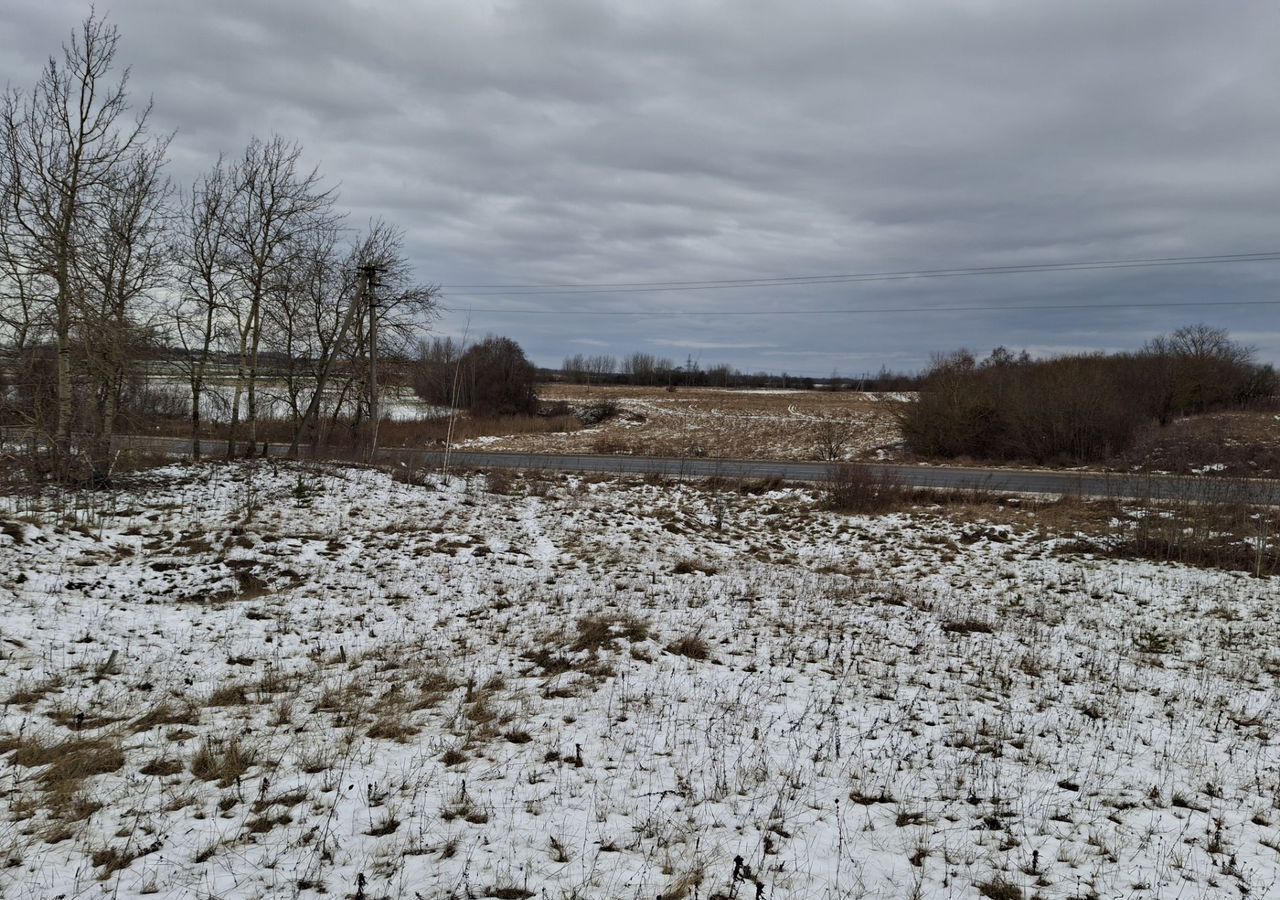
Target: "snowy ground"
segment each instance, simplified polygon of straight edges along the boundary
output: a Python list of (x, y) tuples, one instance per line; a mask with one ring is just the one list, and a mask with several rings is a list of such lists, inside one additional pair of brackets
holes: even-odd
[(1208, 571), (1055, 555), (1053, 537), (921, 513), (867, 519), (820, 512), (805, 492), (719, 493), (689, 486), (532, 477), (488, 485), (482, 476), (414, 487), (369, 469), (262, 465), (167, 467), (118, 492), (7, 499), (0, 543), (0, 896), (16, 898), (537, 897), (541, 898), (1280, 897), (1280, 620), (1278, 582)]

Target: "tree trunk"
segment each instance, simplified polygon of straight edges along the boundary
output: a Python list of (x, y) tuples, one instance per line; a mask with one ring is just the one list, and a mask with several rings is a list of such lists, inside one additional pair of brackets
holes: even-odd
[(243, 395), (246, 377), (246, 360), (248, 340), (248, 330), (242, 330), (240, 336), (240, 344), (237, 365), (236, 384), (234, 393), (229, 427), (227, 449), (227, 460), (234, 459), (236, 452), (236, 443), (240, 418), (239, 414), (241, 399)]
[(117, 372), (110, 377), (102, 413), (99, 433), (95, 442), (95, 449), (93, 454), (91, 479), (94, 486), (106, 486), (110, 484), (111, 476), (111, 447), (115, 424), (119, 410), (121, 387), (121, 375)]
[(201, 378), (197, 377), (191, 383), (192, 393), (191, 429), (192, 441), (192, 453), (193, 461), (199, 462), (201, 458), (200, 428), (201, 420), (200, 405), (202, 390)]
[(249, 455), (253, 455), (257, 440), (257, 405), (256, 384), (261, 334), (261, 300), (256, 296), (251, 310), (250, 319), (252, 331), (252, 337), (249, 360), (247, 398), (247, 415), (249, 450)]
[(60, 478), (65, 478), (70, 469), (71, 435), (71, 428), (73, 417), (73, 397), (71, 367), (70, 316), (65, 308), (59, 310), (57, 333), (56, 394), (57, 408), (54, 447), (56, 464)]

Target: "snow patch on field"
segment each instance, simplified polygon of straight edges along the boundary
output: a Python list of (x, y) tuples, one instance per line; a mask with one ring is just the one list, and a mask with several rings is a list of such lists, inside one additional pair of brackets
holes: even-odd
[(414, 486), (369, 469), (262, 464), (170, 466), (121, 491), (10, 498), (0, 534), (0, 893), (7, 897), (758, 897), (970, 897), (1011, 885), (1036, 896), (1265, 897), (1280, 893), (1280, 742), (1274, 732), (1280, 689), (1277, 583), (1221, 573), (1056, 555), (1057, 538), (984, 524), (958, 525), (933, 516), (843, 517), (818, 511), (803, 492), (714, 493), (687, 486), (529, 477), (497, 495), (482, 475)]

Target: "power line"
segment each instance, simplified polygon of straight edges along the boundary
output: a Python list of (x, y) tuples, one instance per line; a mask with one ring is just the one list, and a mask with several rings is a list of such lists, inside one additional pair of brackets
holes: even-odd
[(812, 316), (902, 313), (1002, 311), (1098, 310), (1104, 311), (1122, 309), (1252, 306), (1280, 305), (1280, 299), (1261, 300), (1150, 302), (1103, 304), (1046, 304), (934, 306), (857, 308), (748, 310), (670, 311), (614, 311), (578, 309), (572, 310), (556, 310), (521, 308), (493, 308), (465, 307), (467, 313), (491, 313), (554, 316), (638, 317), (661, 318), (752, 316)]
[(547, 284), (460, 284), (444, 286), (447, 291), (463, 290), (458, 296), (474, 297), (560, 294), (641, 293), (854, 283), (858, 282), (982, 276), (1178, 266), (1235, 264), (1250, 262), (1280, 261), (1280, 250), (1248, 253), (1171, 257), (1158, 257), (994, 266), (981, 266), (822, 275), (800, 275), (745, 279), (724, 279), (697, 281), (614, 282)]

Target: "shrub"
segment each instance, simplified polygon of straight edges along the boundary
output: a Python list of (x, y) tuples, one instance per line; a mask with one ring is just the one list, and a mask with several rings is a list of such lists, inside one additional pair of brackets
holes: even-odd
[(866, 466), (847, 463), (838, 463), (829, 467), (827, 478), (822, 490), (822, 503), (825, 508), (837, 512), (870, 514), (888, 512), (901, 508), (908, 501), (908, 492), (902, 482), (886, 469), (876, 470)]
[(510, 338), (491, 336), (463, 352), (455, 345), (447, 341), (422, 346), (414, 384), (419, 396), (433, 404), (463, 408), (478, 416), (509, 415), (535, 415), (539, 409), (535, 389), (536, 371), (518, 344)]
[(592, 404), (580, 410), (577, 414), (579, 421), (586, 427), (594, 426), (617, 416), (620, 411), (618, 404), (610, 400), (603, 400)]
[(1141, 353), (1073, 355), (1034, 361), (1025, 353), (1016, 357), (1001, 347), (980, 363), (967, 350), (936, 359), (927, 372), (917, 401), (903, 407), (900, 422), (907, 449), (924, 456), (1085, 462), (1105, 458), (1131, 448), (1144, 425), (1177, 416), (1260, 403), (1276, 395), (1275, 371), (1253, 363), (1251, 351), (1227, 339), (1225, 331), (1194, 325), (1153, 341)]

